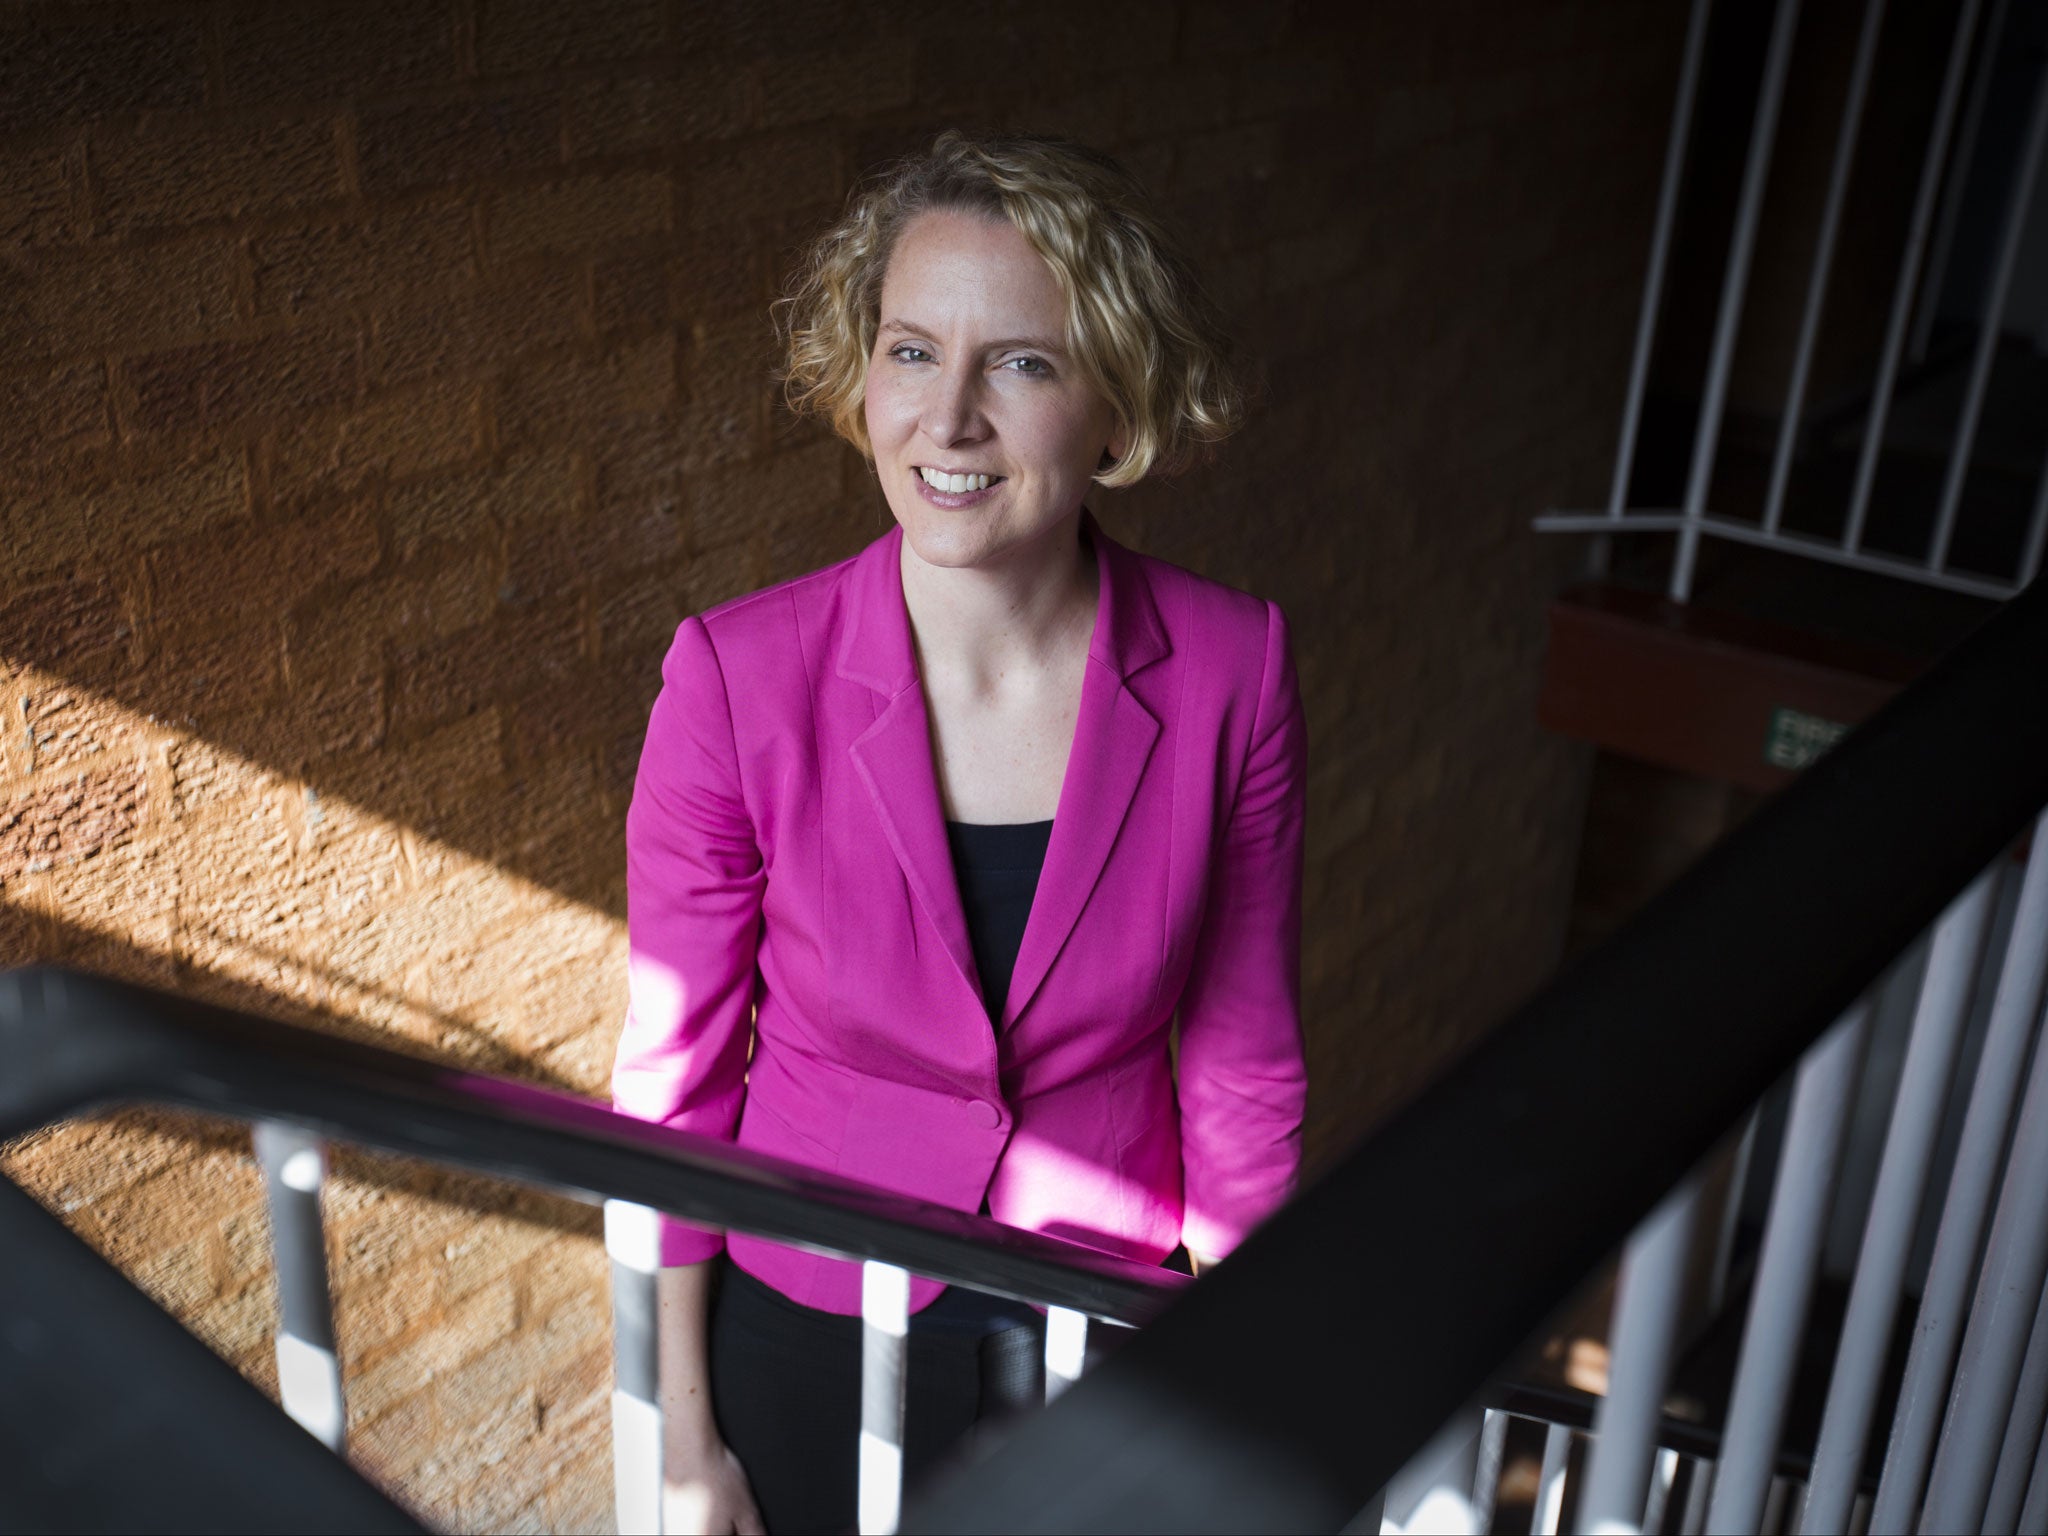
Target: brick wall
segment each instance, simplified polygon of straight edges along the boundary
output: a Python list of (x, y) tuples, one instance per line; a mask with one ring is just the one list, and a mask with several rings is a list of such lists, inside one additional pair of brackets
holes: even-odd
[[(1627, 1), (1252, 5), (1206, 0), (910, 5), (404, 0), (191, 4), (12, 5), (0, 13), (0, 953), (111, 972), (591, 1093), (601, 1092), (623, 1001), (621, 818), (664, 643), (683, 614), (848, 554), (885, 529), (887, 514), (857, 458), (774, 407), (765, 308), (789, 254), (864, 167), (955, 122), (1063, 130), (1119, 152), (1183, 214), (1265, 380), (1263, 410), (1213, 471), (1099, 501), (1119, 538), (1282, 600), (1294, 619), (1313, 742), (1306, 1001), (1314, 1080), (1310, 1151), (1324, 1157), (1398, 1102), (1547, 971), (1562, 935), (1584, 761), (1533, 726), (1543, 606), (1570, 552), (1526, 531), (1544, 506), (1597, 494), (1615, 419), (1683, 15)], [(343, 1153), (329, 1209), (355, 1456), (439, 1524), (599, 1529), (609, 1518), (605, 1301), (597, 1226), (582, 1208)], [(4, 1166), (265, 1387), (273, 1316), (260, 1195), (240, 1128), (132, 1112), (16, 1143)]]

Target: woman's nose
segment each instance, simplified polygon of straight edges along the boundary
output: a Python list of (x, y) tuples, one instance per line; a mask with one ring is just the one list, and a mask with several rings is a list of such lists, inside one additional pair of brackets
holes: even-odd
[(957, 442), (978, 440), (988, 430), (979, 399), (979, 375), (974, 369), (946, 367), (938, 372), (925, 399), (921, 422), (924, 433), (935, 445), (944, 446)]

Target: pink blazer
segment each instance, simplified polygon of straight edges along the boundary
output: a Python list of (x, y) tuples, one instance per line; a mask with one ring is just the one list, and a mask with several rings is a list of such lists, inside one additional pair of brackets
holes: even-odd
[[(1298, 1000), (1305, 736), (1285, 620), (1277, 606), (1120, 547), (1083, 514), (1100, 563), (1099, 604), (1069, 766), (999, 1029), (985, 1011), (951, 862), (900, 574), (900, 528), (845, 562), (686, 619), (666, 659), (627, 820), (631, 1003), (612, 1078), (619, 1110), (962, 1209), (1156, 1264), (1177, 1245), (1221, 1256), (1285, 1197), (1297, 1166), (1305, 1089)], [(843, 1314), (860, 1310), (859, 1267), (733, 1233), (732, 1261), (799, 1302)], [(663, 1263), (701, 1262), (728, 1239), (670, 1221), (663, 1228)], [(926, 1306), (943, 1287), (917, 1280), (911, 1304)], [(1171, 1039), (1178, 1014), (1178, 1094)]]

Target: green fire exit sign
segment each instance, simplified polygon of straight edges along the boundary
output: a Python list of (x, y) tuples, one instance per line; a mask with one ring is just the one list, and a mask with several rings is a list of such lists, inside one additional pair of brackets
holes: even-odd
[(1805, 768), (1850, 730), (1849, 725), (1781, 706), (1773, 712), (1764, 749), (1764, 759), (1773, 766), (1794, 771)]

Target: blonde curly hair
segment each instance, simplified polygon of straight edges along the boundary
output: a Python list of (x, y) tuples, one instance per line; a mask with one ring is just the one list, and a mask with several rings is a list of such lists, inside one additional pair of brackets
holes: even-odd
[(1222, 325), (1184, 255), (1133, 178), (1110, 157), (1069, 141), (1033, 136), (977, 137), (947, 130), (929, 148), (882, 169), (855, 189), (841, 218), (810, 245), (787, 291), (773, 306), (786, 361), (780, 374), (791, 410), (824, 414), (841, 437), (872, 458), (864, 420), (865, 382), (875, 342), (883, 277), (896, 242), (912, 219), (926, 211), (963, 211), (1010, 220), (1048, 264), (1067, 302), (1067, 343), (1085, 376), (1112, 406), (1128, 436), (1126, 452), (1094, 477), (1107, 488), (1133, 485), (1150, 472), (1174, 473), (1239, 427), (1246, 400)]

